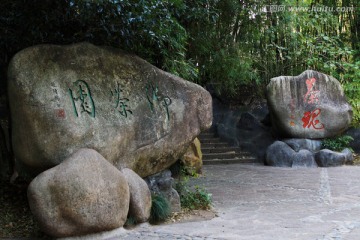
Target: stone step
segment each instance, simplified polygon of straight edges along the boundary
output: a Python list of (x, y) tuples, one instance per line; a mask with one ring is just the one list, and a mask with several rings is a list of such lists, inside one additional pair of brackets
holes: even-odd
[[(214, 136), (210, 137), (203, 137), (199, 138), (200, 142), (203, 143), (204, 141), (217, 140), (215, 141), (219, 140), (219, 138)], [(226, 141), (221, 141), (224, 142)]]
[(218, 137), (215, 136), (214, 132), (210, 131), (206, 131), (208, 132), (203, 132), (199, 135), (199, 139), (201, 143), (201, 148), (203, 155), (203, 164), (206, 165), (229, 164), (254, 163), (258, 163), (256, 158), (252, 157), (250, 153), (242, 151), (239, 147), (234, 147), (229, 144)]
[(202, 147), (201, 149), (203, 154), (212, 153), (225, 153), (235, 151), (237, 153), (244, 153), (240, 148), (236, 147), (229, 147), (228, 145), (224, 147), (208, 148)]
[(220, 142), (228, 144), (225, 142), (221, 141), (221, 139), (219, 138), (212, 138), (210, 139), (202, 139), (200, 140), (201, 144), (214, 143), (220, 143)]
[(200, 139), (204, 138), (215, 137), (215, 133), (211, 132), (205, 132), (203, 133), (199, 133), (201, 134), (197, 137)]
[(214, 165), (225, 164), (229, 164), (252, 163), (258, 163), (257, 159), (252, 157), (248, 157), (246, 158), (241, 158), (223, 159), (205, 160), (203, 160), (203, 165)]
[(223, 153), (215, 153), (203, 154), (202, 157), (203, 160), (220, 159), (228, 159), (238, 157), (235, 152), (236, 151), (231, 151), (233, 152)]
[(229, 145), (228, 143), (222, 142), (215, 142), (217, 143), (211, 142), (213, 143), (201, 143), (201, 147), (202, 149), (205, 148), (205, 149), (210, 148), (215, 148), (228, 147)]
[(229, 152), (227, 153), (215, 153), (203, 154), (202, 157), (203, 160), (221, 159), (226, 159), (237, 158), (241, 159), (242, 158), (247, 158), (251, 157), (251, 155), (247, 153), (241, 153), (241, 154), (234, 152)]

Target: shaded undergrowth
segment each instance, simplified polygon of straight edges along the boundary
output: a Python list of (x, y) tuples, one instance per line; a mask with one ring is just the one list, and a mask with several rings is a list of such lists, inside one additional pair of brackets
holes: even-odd
[(8, 180), (0, 179), (0, 238), (9, 238), (30, 237), (41, 238), (46, 239), (47, 237), (40, 230), (30, 210), (29, 205), (27, 199), (27, 189), (29, 182), (21, 179), (17, 179), (14, 184), (10, 184)]

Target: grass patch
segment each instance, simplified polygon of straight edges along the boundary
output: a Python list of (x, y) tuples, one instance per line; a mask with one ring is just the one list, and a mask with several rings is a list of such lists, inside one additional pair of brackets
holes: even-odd
[(171, 206), (169, 202), (163, 195), (159, 194), (152, 194), (152, 204), (150, 217), (149, 222), (153, 224), (160, 223), (158, 222), (163, 222), (171, 216)]

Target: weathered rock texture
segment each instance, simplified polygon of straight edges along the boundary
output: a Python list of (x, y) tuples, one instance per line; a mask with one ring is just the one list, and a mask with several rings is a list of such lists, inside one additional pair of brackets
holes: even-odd
[(174, 180), (171, 176), (171, 172), (170, 170), (166, 170), (159, 173), (146, 177), (145, 180), (147, 183), (152, 193), (162, 195), (170, 202), (172, 212), (180, 212), (181, 208), (180, 197), (178, 193), (173, 187), (173, 180)]
[[(317, 167), (315, 160), (314, 153), (306, 149), (300, 149), (296, 151), (286, 143), (281, 141), (276, 141), (267, 148), (265, 162), (267, 165), (279, 167), (291, 167), (295, 168), (304, 167)], [(287, 140), (292, 143), (295, 141)]]
[(313, 167), (317, 167), (317, 165), (315, 161), (314, 154), (308, 150), (304, 149), (302, 149), (293, 155), (292, 162), (292, 166), (290, 167), (296, 168), (305, 167), (309, 167), (309, 168)]
[(127, 181), (129, 185), (130, 195), (130, 200), (129, 215), (133, 217), (136, 221), (138, 223), (146, 222), (149, 218), (151, 209), (152, 202), (150, 189), (145, 181), (133, 171), (130, 169), (126, 168), (121, 170)]
[(89, 149), (80, 149), (80, 150), (61, 163), (61, 164), (42, 173), (35, 178), (28, 187), (28, 198), (30, 207), (32, 212), (39, 223), (41, 229), (50, 236), (61, 237), (80, 235), (110, 230), (120, 227), (125, 223), (128, 212), (130, 197), (128, 184), (122, 173), (107, 161), (96, 151)]
[(335, 152), (328, 149), (324, 149), (316, 153), (315, 157), (317, 164), (321, 167), (331, 167), (338, 166), (346, 164), (352, 164), (353, 160), (353, 156), (351, 151), (350, 150), (346, 148), (341, 152)]
[(285, 143), (281, 141), (276, 141), (268, 147), (266, 153), (266, 164), (271, 166), (284, 167), (291, 167), (293, 162), (293, 156), (295, 152), (292, 148)]
[(346, 101), (343, 90), (339, 82), (335, 78), (315, 71), (308, 70), (297, 76), (284, 76), (273, 78), (267, 87), (267, 98), (271, 116), (273, 132), (281, 137), (304, 138), (308, 138), (312, 139), (329, 137), (338, 135), (345, 131), (350, 125), (352, 117), (352, 108)]
[(322, 141), (320, 140), (302, 139), (284, 139), (286, 140), (282, 140), (291, 147), (294, 151), (298, 152), (303, 149), (307, 150), (311, 152), (318, 152), (321, 148)]
[(194, 171), (197, 173), (201, 173), (202, 165), (203, 165), (202, 158), (201, 144), (198, 138), (195, 138), (193, 142), (191, 143), (186, 152), (182, 157), (181, 160), (187, 170), (190, 174)]
[(56, 165), (80, 148), (91, 148), (96, 150), (115, 166), (131, 168), (142, 177), (150, 175), (167, 168), (184, 154), (190, 143), (201, 131), (210, 127), (212, 122), (212, 102), (210, 94), (200, 86), (160, 70), (139, 58), (116, 49), (104, 47), (98, 47), (88, 43), (81, 43), (67, 46), (43, 45), (28, 48), (16, 54), (9, 65), (8, 78), (8, 91), (12, 118), (14, 151), (16, 158), (27, 166), (39, 171)]
[(266, 154), (266, 158), (265, 162), (267, 165), (279, 167), (291, 167), (295, 168), (304, 167), (327, 167), (338, 166), (346, 164), (353, 164), (353, 154), (347, 147), (340, 152), (332, 151), (328, 149), (321, 149), (321, 141), (316, 140), (304, 139), (287, 139), (284, 141), (276, 141), (271, 145), (267, 149)]

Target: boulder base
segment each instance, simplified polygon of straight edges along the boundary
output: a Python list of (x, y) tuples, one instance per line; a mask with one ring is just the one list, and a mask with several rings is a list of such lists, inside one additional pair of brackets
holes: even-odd
[(146, 222), (149, 219), (150, 215), (152, 201), (151, 197), (151, 193), (146, 182), (133, 171), (130, 169), (126, 168), (121, 170), (125, 177), (129, 185), (130, 195), (130, 200), (129, 215), (133, 217), (136, 221), (138, 223)]
[(126, 220), (128, 212), (130, 198), (128, 185), (125, 178), (122, 173), (107, 161), (96, 151), (89, 149), (81, 149), (57, 166), (46, 171), (37, 176), (30, 184), (28, 190), (28, 198), (30, 207), (32, 212), (39, 223), (40, 228), (47, 234), (54, 237), (65, 237), (82, 235), (115, 229), (123, 226)]
[(275, 141), (274, 143), (267, 148), (266, 155), (266, 164), (271, 166), (282, 167), (291, 167), (293, 163), (293, 159), (292, 159), (295, 152), (292, 148), (285, 143), (281, 141)]
[(303, 149), (307, 150), (314, 153), (319, 151), (321, 148), (322, 141), (320, 140), (302, 139), (284, 139), (286, 140), (282, 140), (291, 147), (294, 151), (298, 152)]
[(152, 193), (164, 196), (169, 202), (170, 203), (172, 212), (180, 212), (181, 208), (180, 197), (178, 193), (173, 187), (173, 180), (174, 180), (171, 176), (171, 172), (170, 170), (166, 170), (159, 173), (149, 176), (145, 179)]
[(295, 168), (306, 167), (308, 168), (317, 167), (316, 160), (315, 162), (314, 154), (308, 150), (304, 149), (302, 149), (300, 150), (294, 154), (292, 161), (292, 167)]
[(321, 167), (331, 167), (340, 166), (346, 164), (352, 164), (353, 158), (352, 152), (349, 149), (345, 149), (341, 152), (337, 152), (327, 149), (323, 149), (316, 154), (315, 157), (317, 164)]
[(201, 144), (198, 138), (195, 138), (193, 142), (192, 142), (184, 155), (183, 157), (182, 155), (181, 161), (190, 175), (194, 172), (193, 171), (197, 173), (201, 173), (202, 165), (203, 165), (202, 158)]

